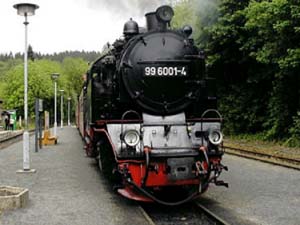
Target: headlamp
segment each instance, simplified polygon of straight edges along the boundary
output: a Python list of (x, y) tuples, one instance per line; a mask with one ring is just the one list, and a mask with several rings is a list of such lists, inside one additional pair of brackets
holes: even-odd
[(135, 130), (130, 130), (126, 131), (123, 137), (124, 141), (126, 144), (127, 145), (132, 147), (137, 145), (138, 144), (140, 140), (139, 133)]
[(209, 134), (208, 138), (210, 142), (214, 145), (219, 145), (223, 140), (223, 135), (220, 130), (211, 130), (209, 133)]
[(163, 22), (166, 22), (167, 23), (171, 21), (174, 15), (174, 11), (173, 11), (172, 7), (166, 5), (164, 6), (159, 7), (156, 11), (156, 15), (157, 19)]

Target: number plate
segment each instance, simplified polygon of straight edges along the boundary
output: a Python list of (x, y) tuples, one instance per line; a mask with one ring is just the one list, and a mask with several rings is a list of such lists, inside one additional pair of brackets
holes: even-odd
[(178, 66), (154, 67), (149, 67), (149, 66), (144, 68), (144, 75), (147, 76), (151, 77), (154, 76), (162, 76), (166, 77), (181, 76), (187, 76), (187, 68), (184, 66)]

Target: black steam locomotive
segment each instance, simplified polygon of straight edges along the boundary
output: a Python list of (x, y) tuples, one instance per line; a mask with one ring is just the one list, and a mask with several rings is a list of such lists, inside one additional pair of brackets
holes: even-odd
[[(224, 152), (221, 146), (223, 136), (221, 130), (222, 117), (216, 109), (216, 100), (213, 80), (206, 77), (204, 55), (195, 45), (191, 38), (192, 30), (191, 26), (185, 26), (180, 30), (171, 30), (170, 23), (174, 13), (172, 8), (168, 6), (161, 6), (157, 10), (146, 14), (147, 28), (139, 28), (137, 23), (131, 19), (124, 25), (124, 38), (115, 41), (107, 53), (95, 61), (88, 72), (85, 84), (79, 100), (78, 115), (78, 124), (85, 141), (85, 148), (88, 155), (97, 159), (101, 170), (115, 183), (119, 193), (128, 198), (140, 201), (153, 201), (168, 205), (176, 205), (193, 199), (206, 190), (210, 183), (227, 186), (223, 181), (217, 180), (222, 170), (227, 168), (220, 163)], [(168, 198), (162, 193), (178, 190), (181, 194)]]

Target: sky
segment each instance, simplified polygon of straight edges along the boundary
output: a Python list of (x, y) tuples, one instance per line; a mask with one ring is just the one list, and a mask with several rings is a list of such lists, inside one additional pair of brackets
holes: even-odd
[(39, 9), (37, 9), (34, 16), (28, 17), (29, 24), (28, 27), (28, 42), (33, 48), (34, 52), (48, 53), (61, 52), (67, 50), (101, 51), (106, 42), (112, 43), (115, 39), (121, 37), (124, 23), (132, 17), (141, 26), (145, 26), (144, 15), (146, 12), (155, 11), (157, 7), (167, 2), (164, 0), (26, 0), (22, 1), (14, 0), (0, 0), (0, 53), (9, 53), (24, 52), (24, 37), (25, 39), (24, 17), (17, 15), (17, 11), (12, 5), (19, 3), (33, 3), (39, 5)]

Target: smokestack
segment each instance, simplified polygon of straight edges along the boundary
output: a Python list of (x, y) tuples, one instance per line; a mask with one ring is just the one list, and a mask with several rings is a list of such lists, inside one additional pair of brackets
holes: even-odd
[(146, 14), (145, 13), (146, 21), (147, 29), (148, 31), (161, 30), (166, 30), (167, 28), (167, 24), (162, 22), (158, 21), (156, 14), (156, 12), (150, 12)]
[(155, 11), (157, 12), (150, 12), (145, 15), (146, 19), (146, 22), (148, 31), (152, 31), (156, 30), (161, 31), (166, 30), (168, 26), (168, 23), (170, 26), (170, 21), (171, 21), (174, 15), (174, 11), (173, 11), (172, 7), (168, 6), (169, 5), (165, 5), (160, 7)]

